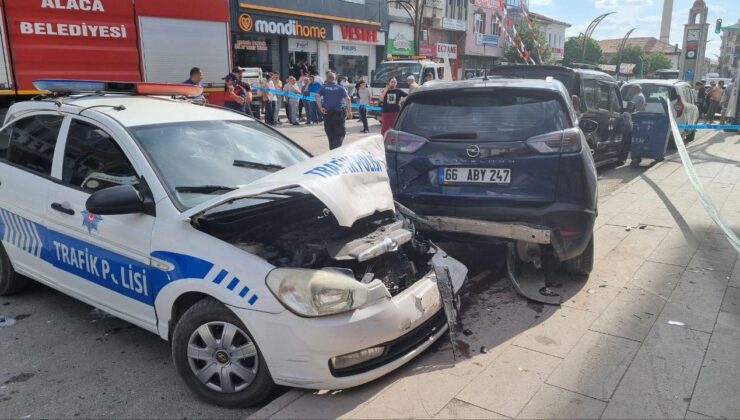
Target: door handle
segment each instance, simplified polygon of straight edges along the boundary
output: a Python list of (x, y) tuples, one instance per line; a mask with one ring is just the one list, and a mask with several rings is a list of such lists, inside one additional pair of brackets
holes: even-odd
[(62, 213), (64, 213), (68, 215), (74, 215), (75, 211), (69, 207), (65, 207), (64, 205), (60, 203), (55, 202), (51, 204), (51, 208)]

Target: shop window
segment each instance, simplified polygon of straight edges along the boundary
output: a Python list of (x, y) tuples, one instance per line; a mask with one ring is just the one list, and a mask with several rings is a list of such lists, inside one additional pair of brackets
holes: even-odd
[(263, 72), (280, 71), (280, 62), (278, 37), (270, 36), (258, 36), (239, 33), (236, 37), (234, 45), (234, 64), (243, 67), (257, 67), (261, 68)]

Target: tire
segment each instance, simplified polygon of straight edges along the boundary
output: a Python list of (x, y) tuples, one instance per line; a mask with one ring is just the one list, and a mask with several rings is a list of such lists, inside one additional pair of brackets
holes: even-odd
[[(175, 327), (172, 339), (172, 356), (177, 372), (192, 391), (200, 398), (210, 403), (229, 408), (243, 408), (259, 404), (272, 394), (276, 388), (260, 350), (248, 330), (235, 314), (220, 302), (212, 298), (206, 298), (196, 303), (185, 312)], [(200, 352), (193, 353), (191, 346), (201, 348)], [(204, 380), (199, 379), (195, 371), (203, 373)], [(232, 339), (225, 338), (224, 333), (228, 330)], [(210, 340), (210, 345), (205, 343)]]
[(29, 285), (29, 279), (16, 273), (2, 244), (0, 244), (0, 296), (6, 296), (18, 293), (24, 290)]
[(594, 261), (594, 240), (592, 235), (592, 237), (583, 253), (571, 259), (563, 261), (562, 269), (565, 273), (575, 275), (589, 275), (593, 269)]

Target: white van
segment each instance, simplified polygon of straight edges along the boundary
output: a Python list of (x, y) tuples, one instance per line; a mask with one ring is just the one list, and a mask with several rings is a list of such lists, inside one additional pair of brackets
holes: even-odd
[(371, 77), (370, 87), (372, 100), (377, 101), (382, 91), (385, 87), (388, 81), (393, 77), (397, 78), (398, 83), (397, 87), (408, 92), (408, 88), (407, 77), (412, 75), (420, 85), (427, 74), (432, 74), (433, 80), (452, 81), (452, 73), (449, 61), (441, 58), (439, 62), (428, 59), (409, 59), (407, 60), (400, 60), (384, 61), (378, 64)]

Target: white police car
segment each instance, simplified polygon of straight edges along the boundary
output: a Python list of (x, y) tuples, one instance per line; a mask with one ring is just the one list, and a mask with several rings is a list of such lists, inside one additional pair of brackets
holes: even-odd
[(38, 88), (65, 94), (12, 105), (0, 134), (0, 296), (19, 292), (30, 277), (170, 340), (176, 368), (189, 387), (202, 398), (227, 407), (260, 403), (277, 385), (325, 389), (347, 388), (373, 380), (411, 360), (447, 330), (438, 278), (457, 292), (467, 274), (465, 267), (416, 235), (408, 215), (396, 211), (388, 183), (382, 140), (378, 135), (314, 158), (276, 131), (241, 114), (220, 108), (196, 106), (184, 100), (136, 95), (143, 92), (162, 95), (197, 94), (192, 86), (66, 81), (38, 81)]

